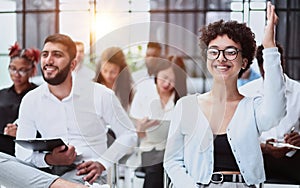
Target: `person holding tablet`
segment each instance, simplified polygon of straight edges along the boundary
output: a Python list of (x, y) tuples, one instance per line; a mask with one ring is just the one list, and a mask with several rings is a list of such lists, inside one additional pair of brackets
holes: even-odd
[(154, 78), (152, 87), (147, 89), (152, 92), (143, 93), (142, 91), (138, 91), (133, 100), (130, 112), (130, 116), (136, 119), (136, 124), (138, 135), (141, 140), (140, 146), (142, 161), (142, 168), (145, 173), (144, 188), (163, 188), (163, 160), (164, 152), (168, 130), (169, 122), (173, 114), (173, 109), (178, 99), (186, 94), (186, 82), (184, 81), (186, 77), (185, 72), (175, 63), (176, 61), (174, 57), (174, 62), (166, 59), (155, 60), (156, 61), (156, 68), (154, 74)]

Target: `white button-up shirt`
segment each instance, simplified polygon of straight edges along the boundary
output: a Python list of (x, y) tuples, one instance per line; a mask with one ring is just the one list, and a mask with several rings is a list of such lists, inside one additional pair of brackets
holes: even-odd
[[(75, 164), (84, 160), (86, 161), (90, 160), (99, 161), (106, 169), (128, 152), (129, 149), (136, 145), (137, 137), (135, 129), (131, 121), (117, 99), (112, 90), (108, 89), (104, 86), (90, 81), (78, 81), (73, 82), (72, 90), (69, 96), (61, 100), (57, 98), (50, 92), (46, 83), (29, 93), (24, 97), (20, 107), (17, 135), (17, 139), (22, 139), (35, 138), (37, 130), (41, 133), (42, 138), (62, 138), (64, 142), (75, 147), (78, 155)], [(44, 159), (45, 154), (31, 151), (16, 145), (16, 157), (39, 167), (46, 167), (48, 166)], [(107, 149), (106, 125), (110, 124), (117, 138), (113, 144)]]

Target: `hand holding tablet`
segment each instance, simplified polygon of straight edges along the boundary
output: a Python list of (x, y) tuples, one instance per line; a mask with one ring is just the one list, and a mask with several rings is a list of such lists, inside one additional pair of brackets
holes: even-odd
[(68, 148), (68, 146), (64, 143), (62, 139), (58, 138), (51, 139), (39, 138), (35, 138), (37, 139), (19, 140), (15, 140), (16, 143), (23, 147), (28, 149), (32, 149), (34, 151), (46, 152), (50, 152), (55, 148), (59, 146), (65, 145), (65, 152)]

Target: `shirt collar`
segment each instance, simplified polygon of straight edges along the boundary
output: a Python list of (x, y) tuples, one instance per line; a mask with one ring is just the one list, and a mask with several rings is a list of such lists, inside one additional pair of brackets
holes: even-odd
[(166, 105), (165, 106), (164, 111), (168, 111), (173, 109), (174, 108), (174, 104), (175, 92), (173, 92), (168, 101)]
[[(42, 94), (44, 97), (53, 98), (57, 99), (58, 100), (50, 91), (48, 85), (48, 83), (46, 82), (41, 85), (42, 89)], [(61, 101), (63, 101), (67, 100), (71, 98), (72, 98), (73, 94), (75, 96), (79, 96), (79, 92), (78, 88), (76, 91), (74, 88), (75, 79), (73, 75), (72, 78), (72, 86), (70, 94)]]

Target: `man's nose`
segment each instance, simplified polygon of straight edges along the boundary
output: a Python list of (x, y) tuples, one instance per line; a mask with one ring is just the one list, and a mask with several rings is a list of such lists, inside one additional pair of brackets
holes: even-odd
[(44, 62), (48, 64), (53, 64), (54, 60), (53, 61), (53, 56), (49, 55), (45, 58), (44, 57)]

